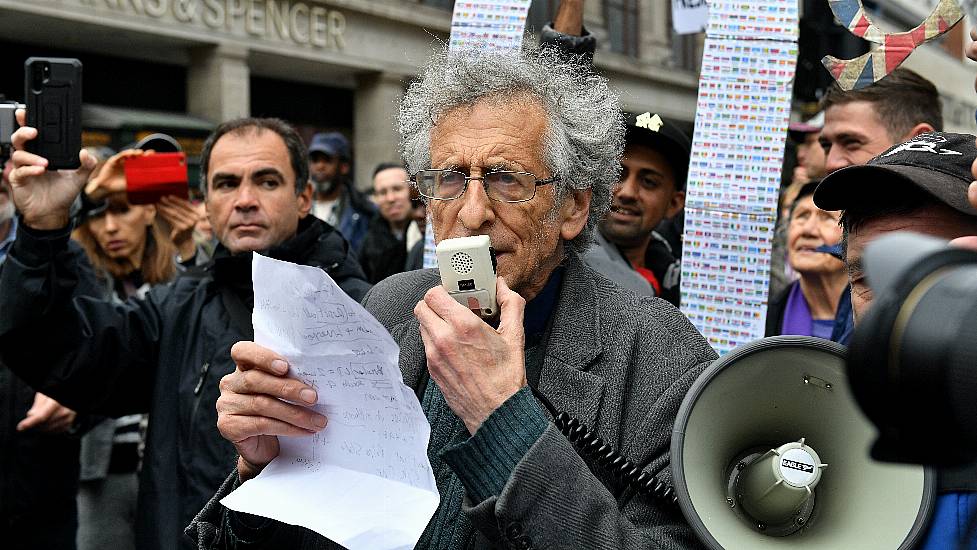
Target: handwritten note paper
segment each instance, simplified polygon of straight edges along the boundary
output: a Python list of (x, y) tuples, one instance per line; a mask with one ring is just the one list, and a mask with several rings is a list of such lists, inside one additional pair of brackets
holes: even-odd
[(322, 270), (254, 255), (253, 269), (255, 300), (253, 319), (256, 342), (287, 357), (294, 376), (318, 389), (317, 410), (328, 417), (328, 427), (312, 437), (280, 437), (281, 454), (260, 473), (221, 501), (228, 508), (306, 527), (352, 550), (413, 548), (440, 502), (426, 450), (431, 429), (412, 390), (403, 384), (398, 364), (399, 348), (382, 325), (346, 294)]

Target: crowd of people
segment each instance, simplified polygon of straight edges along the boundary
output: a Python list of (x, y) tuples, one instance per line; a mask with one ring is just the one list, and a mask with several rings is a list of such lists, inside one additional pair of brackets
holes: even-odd
[[(263, 117), (224, 121), (207, 137), (201, 156), (201, 202), (169, 196), (147, 206), (127, 200), (124, 166), (128, 159), (179, 149), (174, 139), (159, 134), (118, 151), (82, 149), (78, 171), (46, 171), (47, 160), (23, 150), (39, 131), (24, 125), (12, 135), (15, 151), (4, 167), (0, 196), (0, 515), (5, 526), (4, 547), (18, 549), (160, 549), (338, 548), (334, 542), (303, 528), (228, 510), (219, 501), (279, 455), (278, 436), (307, 436), (325, 429), (329, 419), (314, 410), (318, 390), (290, 377), (285, 358), (253, 342), (251, 252), (322, 269), (384, 325), (400, 346), (400, 367), (432, 426), (428, 451), (441, 501), (417, 548), (699, 548), (700, 544), (676, 507), (625, 488), (584, 460), (553, 422), (551, 406), (580, 420), (647, 473), (668, 481), (671, 428), (683, 396), (716, 354), (680, 311), (681, 231), (692, 140), (679, 123), (652, 112), (625, 116), (606, 80), (591, 68), (596, 41), (582, 25), (582, 1), (567, 1), (542, 34), (543, 45), (511, 54), (475, 50), (437, 54), (403, 98), (398, 119), (402, 160), (379, 163), (368, 186), (353, 181), (350, 143), (341, 132), (315, 134), (308, 145), (288, 122)], [(807, 335), (845, 343), (873, 300), (861, 261), (866, 244), (888, 232), (910, 230), (947, 239), (977, 235), (977, 192), (968, 194), (977, 161), (976, 136), (944, 132), (939, 95), (932, 83), (904, 68), (871, 86), (851, 93), (832, 87), (815, 118), (790, 125), (798, 166), (785, 179), (773, 255), (766, 335)], [(447, 294), (436, 271), (420, 269), (427, 223), (437, 239), (488, 234), (497, 256), (499, 318), (486, 323)], [(952, 548), (977, 505), (977, 467), (940, 471), (936, 513), (920, 549)]]

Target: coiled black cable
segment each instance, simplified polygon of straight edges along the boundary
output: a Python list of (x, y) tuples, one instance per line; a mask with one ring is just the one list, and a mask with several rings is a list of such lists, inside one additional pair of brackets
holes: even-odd
[[(677, 505), (678, 500), (673, 488), (654, 475), (644, 471), (643, 467), (638, 467), (605, 442), (578, 419), (565, 412), (557, 411), (547, 398), (530, 385), (531, 391), (553, 416), (555, 425), (567, 438), (585, 461), (590, 462), (591, 466), (608, 474), (618, 483), (623, 485), (621, 492), (629, 488), (643, 496), (663, 501), (672, 505)], [(616, 488), (610, 488), (614, 494)]]

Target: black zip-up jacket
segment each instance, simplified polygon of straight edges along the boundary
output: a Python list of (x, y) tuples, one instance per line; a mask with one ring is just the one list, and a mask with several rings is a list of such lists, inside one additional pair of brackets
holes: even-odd
[(371, 223), (362, 243), (358, 256), (360, 264), (369, 282), (375, 284), (392, 275), (405, 271), (405, 264), (407, 260), (407, 251), (405, 243), (405, 237), (406, 229), (401, 232), (400, 239), (393, 233), (387, 221), (382, 216), (377, 216)]
[[(79, 436), (74, 433), (47, 433), (35, 429), (23, 432), (16, 431), (17, 424), (24, 419), (35, 398), (35, 391), (0, 363), (0, 530), (3, 534), (0, 547), (11, 550), (30, 550), (42, 548), (74, 549), (77, 529), (76, 497), (79, 471)], [(79, 265), (77, 293), (99, 297), (101, 289), (82, 249), (73, 243), (62, 252), (68, 261)], [(0, 306), (1, 318), (7, 311)], [(79, 416), (76, 426), (84, 423)]]
[[(149, 412), (150, 418), (145, 457), (140, 477), (136, 546), (142, 550), (194, 549), (194, 543), (181, 532), (220, 486), (237, 459), (233, 446), (218, 433), (215, 404), (219, 394), (218, 381), (235, 368), (228, 351), (236, 341), (253, 339), (249, 314), (253, 301), (250, 254), (234, 256), (219, 248), (212, 263), (187, 273), (170, 284), (154, 287), (145, 299), (118, 304), (78, 295), (79, 266), (60, 252), (68, 246), (69, 230), (35, 231), (22, 227), (0, 274), (0, 360), (32, 386), (69, 407), (112, 416)], [(270, 257), (322, 268), (353, 298), (359, 300), (370, 287), (344, 239), (329, 225), (309, 215), (300, 222), (297, 236), (266, 252)]]

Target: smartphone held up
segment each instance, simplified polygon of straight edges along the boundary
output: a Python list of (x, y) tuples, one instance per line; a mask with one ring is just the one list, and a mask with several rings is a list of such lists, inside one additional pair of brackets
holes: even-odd
[(26, 150), (48, 160), (48, 170), (80, 168), (78, 152), (81, 148), (82, 123), (81, 118), (82, 92), (82, 64), (78, 59), (30, 57), (25, 63), (25, 98), (27, 113), (27, 125), (37, 129), (38, 137), (26, 143)]

